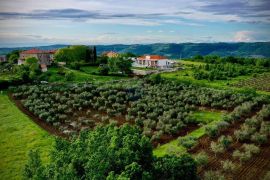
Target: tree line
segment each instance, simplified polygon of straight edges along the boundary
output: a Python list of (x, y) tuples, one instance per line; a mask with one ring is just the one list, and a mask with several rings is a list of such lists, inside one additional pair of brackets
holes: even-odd
[(232, 56), (222, 57), (215, 55), (209, 55), (205, 56), (197, 55), (192, 58), (189, 60), (196, 61), (215, 64), (226, 63), (238, 64), (243, 65), (249, 65), (263, 67), (270, 67), (270, 59), (268, 58), (260, 58), (242, 57), (238, 57)]

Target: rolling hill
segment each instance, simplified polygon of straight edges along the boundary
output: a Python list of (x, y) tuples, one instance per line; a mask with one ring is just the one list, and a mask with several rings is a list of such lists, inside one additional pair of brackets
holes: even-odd
[[(180, 58), (180, 57), (184, 58), (191, 57), (198, 54), (205, 55), (213, 54), (223, 56), (228, 56), (233, 55), (233, 56), (256, 57), (270, 57), (270, 42), (256, 42), (252, 43), (183, 43), (179, 44), (171, 43), (144, 44), (122, 45), (123, 44), (109, 45), (97, 45), (98, 55), (105, 51), (114, 51), (122, 53), (125, 52), (130, 52), (134, 53), (138, 55), (149, 54), (156, 54), (163, 55), (167, 56), (171, 58)], [(6, 54), (11, 51), (17, 49), (30, 49), (34, 47), (21, 47), (19, 48), (0, 48), (0, 54)], [(36, 47), (34, 48), (39, 48), (45, 50), (52, 49), (56, 49), (64, 47), (69, 45), (53, 45), (49, 46), (45, 46)]]

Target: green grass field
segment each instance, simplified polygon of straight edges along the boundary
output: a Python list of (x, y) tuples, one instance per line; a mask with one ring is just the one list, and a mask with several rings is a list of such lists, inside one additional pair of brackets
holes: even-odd
[[(223, 113), (219, 112), (202, 111), (198, 111), (193, 114), (193, 117), (199, 122), (203, 122), (208, 124), (206, 125), (204, 125), (197, 129), (191, 132), (187, 135), (185, 136), (190, 136), (194, 137), (199, 138), (205, 134), (205, 127), (210, 124), (213, 124), (221, 120), (223, 115)], [(167, 154), (173, 153), (174, 154), (181, 154), (186, 153), (186, 148), (180, 145), (178, 145), (178, 140), (176, 139), (171, 141), (170, 142), (160, 146), (155, 149), (154, 150), (153, 152), (155, 156), (161, 157)]]
[(80, 68), (80, 71), (84, 72), (88, 74), (98, 73), (98, 67), (96, 66), (84, 66)]
[(6, 94), (2, 92), (0, 95), (0, 160), (0, 179), (6, 180), (17, 179), (22, 179), (22, 173), (25, 163), (27, 162), (29, 150), (38, 148), (40, 150), (42, 159), (44, 162), (48, 161), (48, 155), (51, 148), (55, 139), (50, 135), (33, 122), (25, 115), (11, 102)]
[[(103, 82), (110, 81), (114, 80), (127, 79), (127, 77), (115, 76), (107, 75), (109, 76), (106, 76), (96, 75), (90, 74), (97, 71), (97, 67), (89, 66), (85, 67), (83, 67), (81, 71), (77, 70), (74, 70), (66, 68), (64, 69), (67, 71), (73, 72), (74, 76), (71, 82)], [(52, 67), (47, 71), (51, 73), (51, 75), (49, 78), (49, 82), (66, 82), (64, 75), (60, 75), (57, 73), (59, 69), (60, 68)]]
[(12, 72), (8, 73), (0, 73), (0, 80), (5, 80), (6, 81), (10, 80), (19, 79), (20, 77), (18, 74), (14, 73), (10, 73)]

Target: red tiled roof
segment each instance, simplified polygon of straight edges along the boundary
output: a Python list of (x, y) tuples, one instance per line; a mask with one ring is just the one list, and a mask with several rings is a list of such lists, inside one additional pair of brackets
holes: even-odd
[(42, 64), (40, 65), (42, 69), (47, 68), (47, 65), (46, 64)]
[(27, 50), (20, 53), (25, 54), (32, 54), (47, 53), (52, 53), (53, 54), (57, 51), (55, 50), (45, 50), (33, 49), (29, 49), (31, 50)]
[[(140, 60), (147, 60), (145, 59), (150, 60), (160, 60), (167, 59), (167, 57), (158, 55), (145, 55), (147, 56), (142, 56), (137, 59)], [(149, 59), (146, 57), (151, 57)]]
[(57, 50), (47, 50), (49, 51), (45, 51), (52, 54), (55, 54)]

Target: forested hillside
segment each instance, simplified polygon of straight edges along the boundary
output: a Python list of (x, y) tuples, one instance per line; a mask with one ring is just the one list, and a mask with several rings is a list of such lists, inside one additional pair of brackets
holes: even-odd
[[(170, 44), (161, 43), (159, 44), (152, 44), (144, 45), (140, 44), (128, 45), (97, 45), (97, 53), (99, 54), (105, 51), (127, 52), (131, 52), (138, 55), (147, 54), (155, 54), (164, 55), (173, 58), (181, 58), (179, 57), (186, 58), (191, 57), (198, 54), (202, 55), (206, 55), (213, 54), (221, 56), (241, 56), (270, 57), (270, 42), (259, 42), (255, 43), (192, 43)], [(15, 49), (30, 49), (34, 47), (22, 47), (20, 48), (0, 48), (0, 54), (6, 54), (11, 51)], [(36, 48), (43, 49), (55, 49), (62, 48), (68, 45), (53, 45), (51, 46), (42, 46)], [(91, 44), (91, 42), (88, 43)]]

